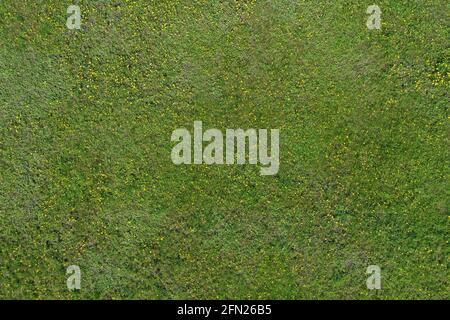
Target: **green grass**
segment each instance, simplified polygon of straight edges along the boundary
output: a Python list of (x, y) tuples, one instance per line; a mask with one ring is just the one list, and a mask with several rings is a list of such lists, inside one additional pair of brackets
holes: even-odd
[[(449, 246), (449, 7), (446, 0), (416, 1), (381, 0), (373, 1), (204, 0), (22, 1), (0, 1), (0, 298), (57, 299), (161, 298), (318, 299), (450, 299)], [(258, 166), (175, 166), (170, 159), (172, 130), (182, 127), (192, 128), (194, 120), (202, 120), (204, 128), (280, 128), (280, 170), (277, 176), (260, 176)], [(82, 291), (70, 293), (66, 287), (66, 269), (70, 264), (82, 267)], [(373, 264), (382, 268), (382, 291), (371, 291), (366, 288), (366, 267)], [(66, 8), (78, 3), (82, 10), (82, 31), (66, 29)], [(382, 8), (382, 30), (368, 30), (366, 8), (375, 2)]]

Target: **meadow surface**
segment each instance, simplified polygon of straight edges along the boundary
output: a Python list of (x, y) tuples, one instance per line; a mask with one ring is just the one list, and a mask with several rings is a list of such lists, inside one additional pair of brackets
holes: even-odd
[[(416, 1), (384, 0), (311, 1), (269, 0), (175, 0), (23, 1), (4, 0), (0, 2), (0, 298), (53, 299), (433, 299), (450, 299), (449, 246), (449, 56), (449, 2), (445, 0)], [(171, 131), (181, 127), (192, 129), (195, 120), (202, 120), (204, 128), (255, 128), (280, 129), (280, 172), (275, 176), (260, 176), (258, 166), (174, 165), (171, 160)], [(82, 290), (70, 293), (66, 286), (66, 267), (78, 264), (82, 271)], [(382, 270), (382, 291), (366, 289), (366, 267), (378, 264)], [(368, 30), (366, 8), (375, 2), (382, 10), (382, 30)], [(82, 11), (82, 30), (67, 30), (67, 6), (77, 3)]]

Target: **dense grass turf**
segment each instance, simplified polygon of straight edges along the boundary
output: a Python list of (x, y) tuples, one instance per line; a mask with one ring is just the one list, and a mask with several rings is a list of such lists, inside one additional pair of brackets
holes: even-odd
[[(382, 10), (382, 30), (368, 30), (366, 8), (375, 1), (292, 1), (145, 0), (72, 1), (82, 9), (82, 31), (66, 29), (67, 10), (71, 0), (22, 1), (0, 1), (0, 298), (321, 298), (449, 298), (449, 56), (449, 1), (375, 0)], [(260, 176), (258, 166), (175, 166), (170, 159), (172, 130), (181, 127), (192, 128), (194, 120), (202, 120), (205, 128), (280, 128), (280, 173), (276, 176)], [(66, 287), (66, 269), (70, 264), (82, 267), (82, 291), (70, 293)], [(382, 291), (369, 291), (366, 287), (366, 267), (374, 263), (382, 268)]]

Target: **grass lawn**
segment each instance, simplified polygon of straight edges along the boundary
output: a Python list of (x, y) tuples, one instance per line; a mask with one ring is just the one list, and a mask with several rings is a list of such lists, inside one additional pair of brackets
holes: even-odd
[[(23, 1), (5, 0), (0, 2), (0, 299), (62, 299), (450, 299), (450, 290), (449, 77), (450, 67), (449, 1), (350, 0), (316, 1), (292, 0), (119, 0)], [(280, 169), (276, 176), (261, 176), (258, 165), (174, 165), (171, 160), (172, 131), (183, 126), (191, 130), (196, 119), (206, 128), (280, 129)], [(81, 290), (72, 292), (66, 287), (66, 267), (77, 264), (82, 271)], [(366, 8), (375, 2), (382, 10), (382, 30), (368, 30)], [(66, 25), (68, 5), (79, 4), (82, 15), (81, 30), (69, 30)], [(382, 290), (367, 290), (367, 266), (379, 265), (382, 273)]]

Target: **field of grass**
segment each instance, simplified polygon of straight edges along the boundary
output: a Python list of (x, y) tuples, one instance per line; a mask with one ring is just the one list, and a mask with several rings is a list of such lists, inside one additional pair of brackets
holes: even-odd
[[(449, 2), (445, 0), (344, 0), (322, 1), (286, 0), (123, 0), (23, 1), (5, 0), (0, 2), (0, 299), (203, 299), (450, 299), (449, 124)], [(261, 176), (257, 165), (174, 165), (171, 160), (171, 131), (181, 127), (192, 129), (195, 120), (203, 121), (204, 128), (255, 128), (280, 129), (280, 170), (276, 176)], [(81, 290), (72, 292), (66, 288), (66, 267), (77, 264), (82, 271)], [(377, 264), (382, 269), (382, 290), (366, 289), (366, 267)], [(375, 2), (382, 10), (382, 30), (368, 30), (366, 8)], [(74, 4), (81, 6), (82, 30), (67, 30), (67, 6)]]

